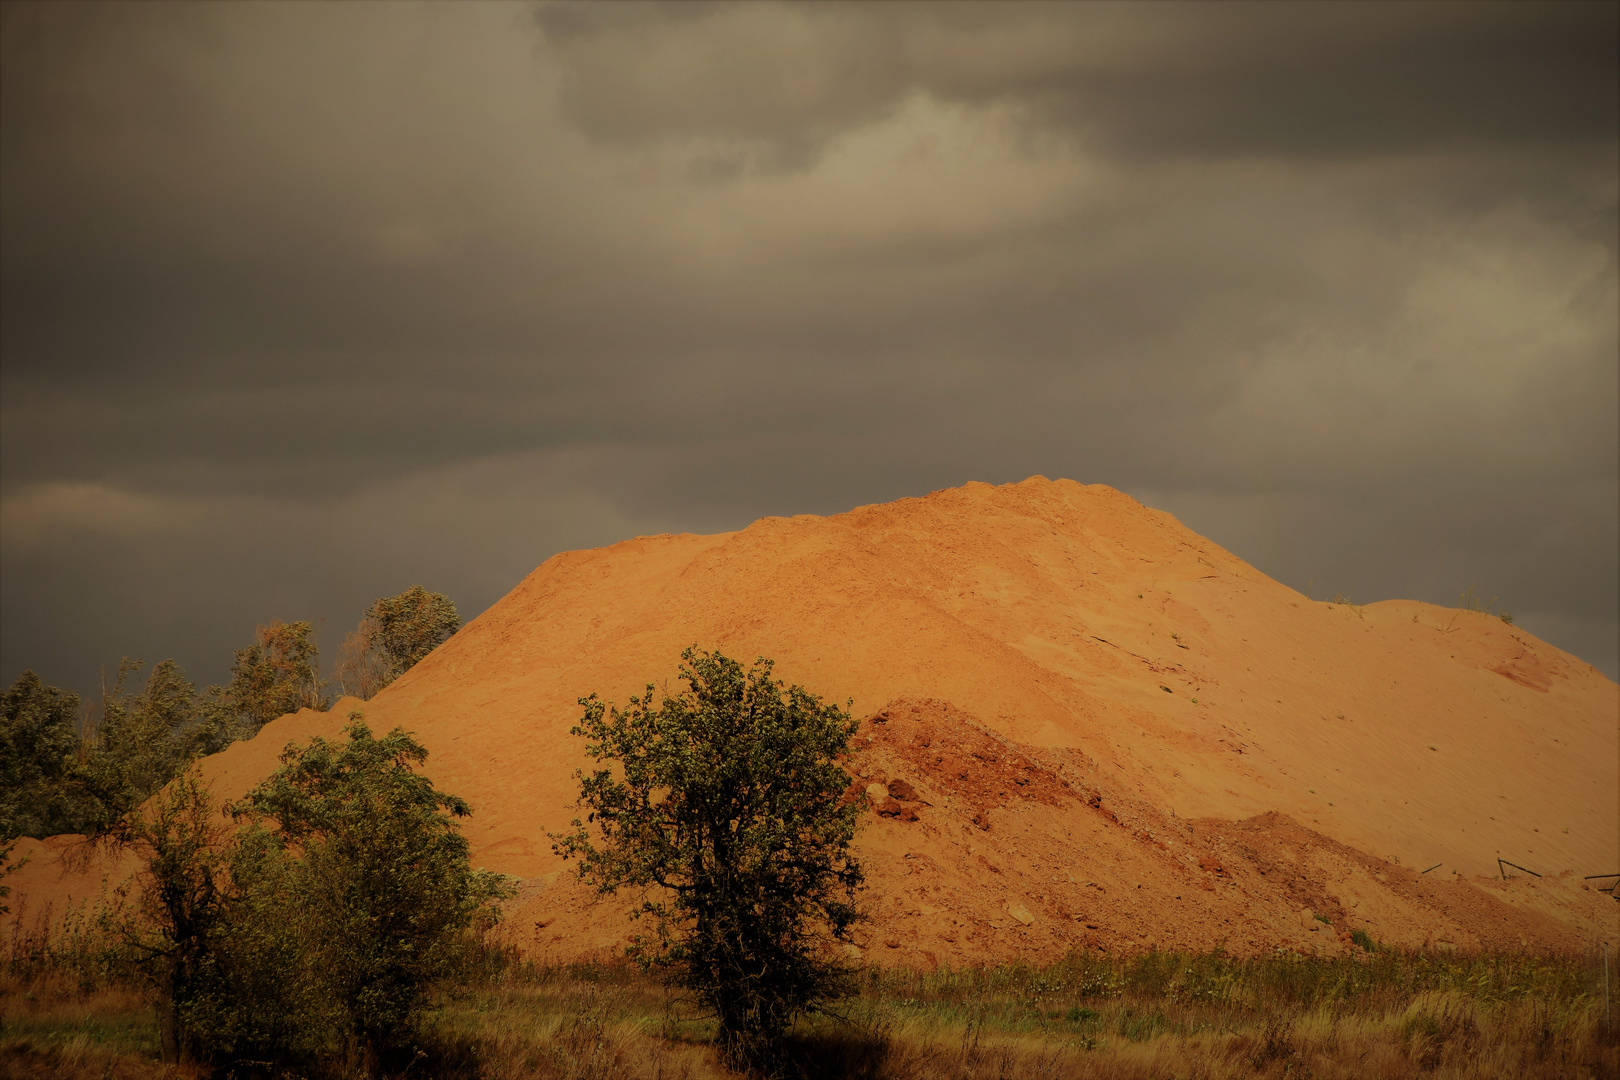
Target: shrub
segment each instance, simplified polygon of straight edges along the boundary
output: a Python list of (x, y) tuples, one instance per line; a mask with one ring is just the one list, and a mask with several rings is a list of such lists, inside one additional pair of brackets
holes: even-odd
[(316, 738), (306, 747), (287, 746), (279, 770), (256, 787), (235, 810), (249, 822), (241, 865), (244, 879), (270, 885), (256, 890), (259, 896), (295, 898), (307, 961), (348, 1041), (350, 1050), (372, 1071), (381, 1052), (396, 1044), (418, 1019), (429, 982), (454, 971), (468, 929), (495, 919), (494, 902), (507, 893), (499, 876), (469, 867), (467, 843), (452, 819), (471, 813), (463, 799), (435, 790), (430, 780), (416, 772), (427, 751), (401, 729), (375, 739), (358, 712), (351, 714), (344, 745)]
[(194, 769), (183, 774), (147, 804), (132, 809), (110, 826), (106, 837), (139, 855), (144, 865), (134, 884), (123, 887), (138, 897), (136, 916), (122, 921), (121, 929), (136, 966), (156, 989), (161, 1041), (166, 1060), (183, 1060), (208, 1056), (209, 1047), (191, 1023), (194, 1012), (206, 1011), (224, 995), (218, 949), (226, 929), (231, 888), (226, 863), (226, 831), (210, 792)]

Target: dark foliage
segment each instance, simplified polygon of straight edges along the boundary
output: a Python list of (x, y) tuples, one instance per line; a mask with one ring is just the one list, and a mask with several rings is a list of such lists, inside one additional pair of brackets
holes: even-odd
[(204, 752), (212, 752), (235, 738), (252, 738), (267, 722), (306, 707), (323, 711), (330, 704), (317, 670), (318, 654), (311, 623), (304, 621), (288, 623), (276, 620), (256, 630), (254, 643), (236, 651), (228, 688), (210, 688), (212, 721), (209, 727), (218, 746), (204, 746)]
[(352, 1049), (368, 1067), (416, 1023), (428, 984), (455, 971), (468, 936), (494, 920), (493, 902), (506, 893), (499, 876), (470, 868), (467, 843), (452, 819), (471, 812), (462, 799), (440, 792), (417, 771), (427, 752), (401, 729), (377, 740), (355, 712), (342, 745), (317, 738), (305, 747), (288, 746), (279, 770), (253, 790), (235, 811), (252, 824), (243, 842), (249, 856), (238, 863), (244, 878), (257, 884), (276, 877), (280, 894), (295, 898), (309, 971), (313, 971)]
[(43, 683), (33, 671), (24, 671), (0, 698), (0, 832), (10, 836), (43, 837), (61, 833), (82, 831), (94, 810), (81, 793), (64, 784), (78, 749), (77, 717), (81, 700), (75, 694)]
[(396, 596), (380, 598), (372, 603), (356, 630), (350, 634), (341, 647), (337, 675), (344, 691), (367, 699), (406, 672), (459, 629), (461, 621), (453, 602), (443, 594), (429, 593), (418, 584)]
[(638, 913), (655, 919), (658, 939), (640, 943), (635, 953), (646, 962), (662, 966), (717, 1017), (721, 1047), (731, 1063), (768, 1066), (779, 1054), (784, 1033), (798, 1015), (850, 992), (849, 974), (833, 957), (833, 947), (858, 918), (853, 900), (863, 874), (849, 851), (862, 805), (843, 798), (851, 780), (838, 761), (857, 725), (847, 712), (802, 689), (771, 680), (772, 663), (761, 658), (749, 672), (722, 654), (687, 649), (680, 674), (689, 689), (653, 707), (651, 685), (622, 712), (591, 696), (580, 700), (586, 714), (572, 732), (587, 739), (587, 754), (608, 767), (581, 774), (581, 802), (590, 808), (598, 839), (577, 819), (574, 832), (553, 838), (561, 855), (581, 859), (580, 876), (606, 894), (625, 887), (652, 890)]

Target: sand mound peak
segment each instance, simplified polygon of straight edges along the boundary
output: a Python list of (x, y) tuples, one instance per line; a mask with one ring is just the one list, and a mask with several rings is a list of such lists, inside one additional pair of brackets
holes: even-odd
[[(860, 842), (875, 858), (868, 944), (884, 957), (921, 963), (1090, 946), (1166, 944), (1339, 949), (1351, 928), (1403, 943), (1576, 945), (1617, 907), (1577, 879), (1610, 870), (1620, 843), (1620, 688), (1580, 661), (1497, 619), (1403, 600), (1350, 607), (1309, 601), (1160, 512), (1106, 486), (1037, 477), (1000, 487), (976, 483), (836, 515), (765, 518), (733, 534), (652, 536), (553, 557), (363, 710), (376, 731), (404, 725), (424, 741), (435, 782), (473, 803), (468, 835), (479, 863), (529, 880), (520, 926), (547, 925), (530, 946), (568, 952), (610, 944), (626, 927), (595, 912), (563, 874), (545, 835), (570, 820), (581, 747), (568, 733), (588, 692), (617, 701), (675, 677), (680, 650), (695, 643), (744, 660), (772, 656), (778, 675), (868, 716), (853, 766), (891, 793)], [(233, 797), (271, 770), (285, 741), (338, 730), (347, 709), (287, 717), (207, 763), (222, 796)], [(1549, 876), (1486, 886), (1499, 855)]]

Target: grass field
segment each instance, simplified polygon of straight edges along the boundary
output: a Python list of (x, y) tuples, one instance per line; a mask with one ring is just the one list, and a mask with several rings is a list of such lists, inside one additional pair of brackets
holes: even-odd
[[(871, 1078), (1177, 1078), (1620, 1077), (1620, 1041), (1606, 1031), (1601, 962), (1513, 955), (1419, 955), (1382, 951), (1331, 961), (1284, 954), (1244, 961), (1217, 954), (1070, 959), (1048, 967), (1007, 966), (928, 973), (871, 970), (837, 1017), (810, 1017), (796, 1029), (788, 1075)], [(399, 1060), (394, 1071), (405, 1076), (472, 1078), (697, 1078), (726, 1076), (709, 1042), (713, 1029), (636, 968), (621, 964), (581, 964), (543, 969), (511, 964), (477, 984), (442, 996), (420, 1041), (420, 1052)], [(154, 1014), (141, 994), (87, 968), (12, 964), (0, 984), (0, 1076), (140, 1078), (182, 1075), (158, 1061)], [(269, 1070), (246, 1062), (221, 1074), (264, 1075)], [(308, 1066), (278, 1074), (313, 1077), (323, 1072)]]

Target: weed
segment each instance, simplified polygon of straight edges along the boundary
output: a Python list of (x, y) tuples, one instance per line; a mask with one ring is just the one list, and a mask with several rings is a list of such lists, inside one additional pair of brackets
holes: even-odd
[(1493, 597), (1487, 602), (1477, 593), (1474, 584), (1470, 586), (1460, 594), (1458, 607), (1463, 611), (1499, 618), (1504, 624), (1513, 625), (1514, 617), (1512, 613), (1499, 606), (1498, 598)]

